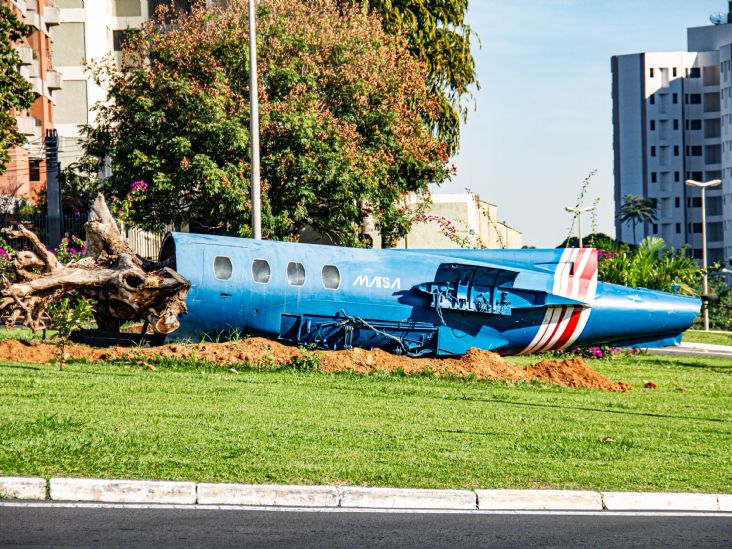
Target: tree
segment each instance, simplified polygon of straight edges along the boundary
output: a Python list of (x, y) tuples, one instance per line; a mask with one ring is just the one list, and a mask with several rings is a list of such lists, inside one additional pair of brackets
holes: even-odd
[(32, 106), (34, 99), (30, 84), (21, 75), (17, 69), (21, 61), (18, 53), (12, 46), (28, 34), (29, 28), (18, 20), (14, 13), (6, 5), (0, 5), (0, 173), (4, 170), (10, 160), (9, 147), (21, 145), (25, 142), (25, 137), (18, 131), (15, 117), (16, 113), (27, 110)]
[(620, 209), (620, 221), (623, 223), (629, 223), (633, 225), (634, 244), (638, 244), (636, 231), (637, 225), (648, 222), (652, 222), (656, 220), (656, 207), (654, 203), (640, 196), (628, 194), (623, 199), (623, 203)]
[(434, 129), (442, 141), (448, 144), (451, 153), (456, 152), (459, 146), (460, 124), (467, 114), (464, 98), (470, 95), (469, 86), (476, 84), (475, 63), (471, 51), (471, 28), (464, 22), (470, 0), (360, 0), (369, 8), (381, 15), (386, 32), (405, 35), (411, 52), (427, 64), (427, 83), (437, 96), (440, 106), (440, 117), (434, 120)]
[[(258, 7), (258, 35), (262, 158), (263, 232), (266, 237), (297, 240), (305, 227), (311, 226), (333, 242), (344, 245), (358, 245), (364, 213), (363, 202), (368, 204), (384, 240), (390, 243), (409, 232), (409, 212), (401, 203), (405, 193), (424, 193), (430, 183), (441, 183), (450, 175), (447, 146), (431, 132), (432, 123), (440, 117), (440, 107), (427, 85), (425, 67), (409, 53), (403, 38), (385, 33), (378, 18), (356, 7), (339, 8), (334, 0), (263, 0)], [(176, 20), (165, 26), (152, 22), (129, 34), (121, 71), (106, 63), (95, 68), (96, 78), (107, 86), (111, 101), (99, 107), (98, 126), (86, 128), (88, 153), (97, 157), (112, 156), (112, 175), (104, 184), (105, 193), (123, 195), (133, 180), (144, 179), (150, 185), (144, 200), (131, 214), (132, 221), (152, 230), (166, 224), (196, 223), (245, 236), (249, 234), (249, 124), (248, 23), (244, 0), (231, 0), (223, 7), (204, 10), (200, 4), (189, 15), (158, 12), (158, 17)]]

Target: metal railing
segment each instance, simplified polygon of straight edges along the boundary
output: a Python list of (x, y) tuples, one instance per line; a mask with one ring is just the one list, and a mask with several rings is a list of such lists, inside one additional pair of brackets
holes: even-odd
[[(133, 251), (145, 259), (158, 260), (164, 234), (151, 233), (134, 227), (124, 229), (123, 233)], [(48, 216), (42, 215), (19, 215), (0, 213), (0, 227), (14, 227), (21, 225), (34, 232), (46, 246), (50, 248)], [(63, 220), (62, 233), (68, 237), (77, 236), (82, 240), (86, 240), (85, 224), (89, 218), (85, 215), (64, 215)], [(4, 238), (10, 247), (17, 251), (33, 249), (30, 243), (26, 238), (14, 239)]]

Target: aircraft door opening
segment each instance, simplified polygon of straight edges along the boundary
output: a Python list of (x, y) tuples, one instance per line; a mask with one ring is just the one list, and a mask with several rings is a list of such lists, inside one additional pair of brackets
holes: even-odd
[(203, 283), (202, 288), (204, 294), (200, 296), (201, 302), (201, 311), (198, 316), (196, 327), (199, 331), (210, 332), (212, 336), (225, 332), (234, 333), (243, 331), (244, 323), (243, 316), (245, 288), (248, 270), (245, 255), (242, 248), (234, 247), (205, 246), (204, 253)]

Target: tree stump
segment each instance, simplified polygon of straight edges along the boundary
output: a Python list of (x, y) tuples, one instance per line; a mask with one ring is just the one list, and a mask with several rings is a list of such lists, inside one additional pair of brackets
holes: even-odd
[(35, 330), (46, 328), (46, 309), (53, 301), (69, 291), (74, 291), (80, 296), (95, 300), (95, 316), (99, 329), (117, 332), (125, 321), (147, 321), (157, 334), (169, 334), (179, 327), (178, 316), (187, 312), (185, 301), (190, 282), (171, 268), (166, 261), (160, 263), (147, 260), (134, 253), (119, 231), (103, 196), (99, 194), (93, 203), (89, 220), (85, 225), (87, 237), (85, 257), (64, 266), (43, 244), (36, 234), (22, 226), (2, 229), (11, 238), (25, 237), (32, 243), (34, 250), (17, 252), (13, 257), (10, 278), (3, 275), (0, 284), (0, 316), (6, 316), (6, 325), (15, 325), (18, 320), (23, 319), (23, 325)]

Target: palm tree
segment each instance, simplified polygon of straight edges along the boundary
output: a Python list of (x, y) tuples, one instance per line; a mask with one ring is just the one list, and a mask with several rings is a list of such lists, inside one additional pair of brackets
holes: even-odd
[(638, 224), (656, 221), (656, 204), (640, 196), (628, 194), (623, 199), (623, 203), (620, 209), (620, 221), (623, 223), (631, 223), (633, 227), (634, 244), (637, 244), (637, 238), (636, 229)]

